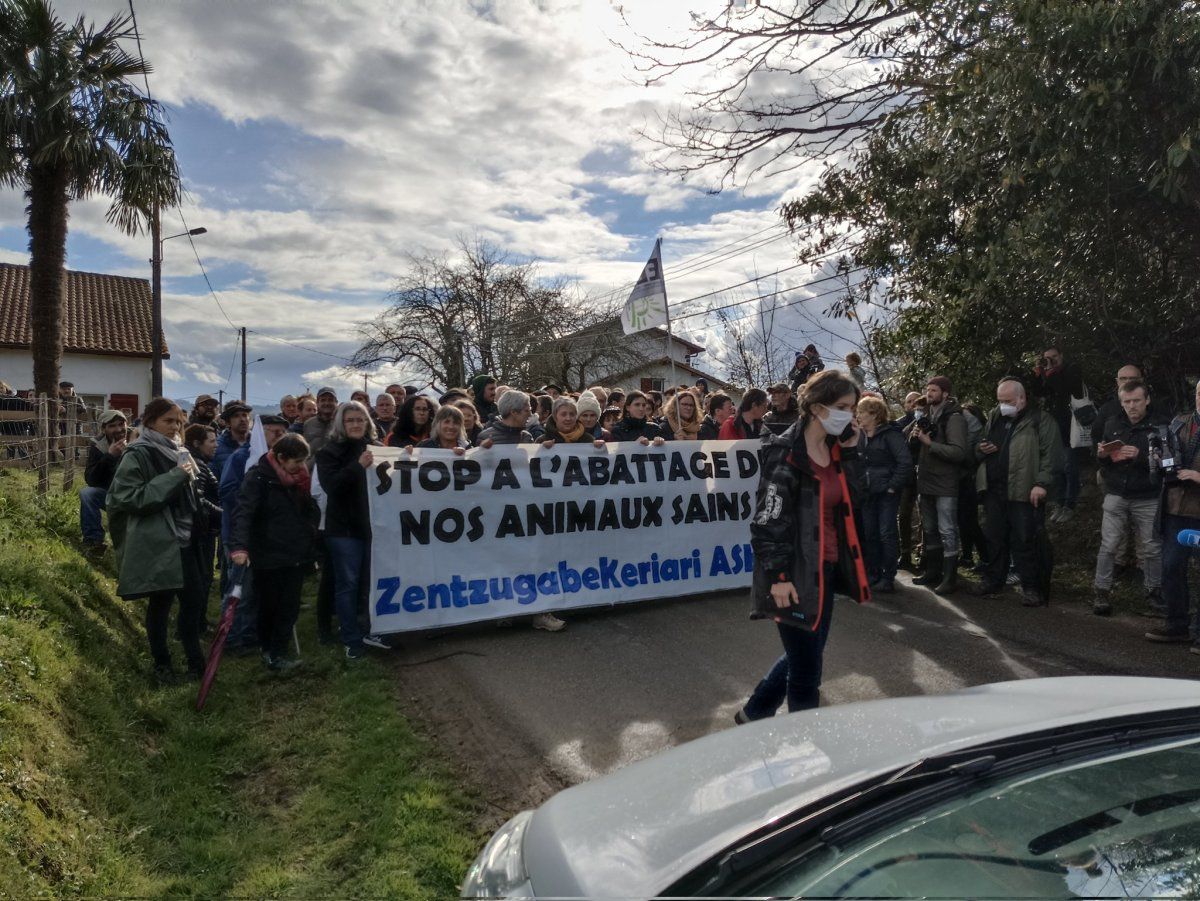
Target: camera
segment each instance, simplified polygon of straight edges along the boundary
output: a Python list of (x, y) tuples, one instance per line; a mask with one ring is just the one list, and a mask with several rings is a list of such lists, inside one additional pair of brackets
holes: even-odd
[(1168, 430), (1166, 426), (1158, 426), (1149, 439), (1148, 463), (1151, 474), (1176, 475), (1181, 468), (1179, 462), (1171, 453), (1171, 444)]
[(913, 421), (913, 430), (932, 435), (934, 428), (933, 424), (926, 416)]

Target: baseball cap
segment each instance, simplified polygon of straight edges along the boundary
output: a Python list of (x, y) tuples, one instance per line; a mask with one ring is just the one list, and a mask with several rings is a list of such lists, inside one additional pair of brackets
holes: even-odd
[(332, 395), (336, 398), (337, 395), (335, 390), (332, 387), (326, 386), (319, 389), (316, 395), (318, 398), (326, 394)]
[(240, 413), (248, 413), (252, 412), (253, 408), (246, 404), (237, 400), (227, 403), (222, 413), (226, 417)]
[(197, 407), (206, 404), (211, 404), (215, 405), (218, 403), (217, 398), (203, 393), (196, 398), (194, 406)]

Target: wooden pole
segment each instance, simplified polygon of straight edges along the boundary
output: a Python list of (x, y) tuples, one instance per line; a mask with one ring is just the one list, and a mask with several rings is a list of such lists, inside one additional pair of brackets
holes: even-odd
[(76, 451), (76, 442), (75, 438), (77, 430), (78, 414), (78, 405), (73, 400), (67, 404), (66, 417), (66, 427), (63, 476), (63, 492), (69, 492), (73, 487)]
[(38, 396), (37, 410), (38, 420), (37, 447), (36, 453), (38, 458), (38, 474), (37, 495), (39, 499), (44, 499), (47, 493), (49, 485), (49, 467), (51, 448), (47, 396), (43, 393)]

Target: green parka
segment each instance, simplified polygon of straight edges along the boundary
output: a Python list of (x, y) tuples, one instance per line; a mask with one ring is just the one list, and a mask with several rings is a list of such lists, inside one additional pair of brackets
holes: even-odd
[(180, 500), (184, 491), (191, 490), (189, 477), (183, 469), (172, 466), (150, 447), (134, 444), (126, 450), (114, 475), (106, 500), (110, 531), (118, 568), (118, 595), (127, 598), (144, 596), (157, 591), (176, 590), (184, 585), (179, 541), (176, 534), (172, 505)]
[[(1050, 490), (1056, 476), (1065, 466), (1064, 451), (1058, 425), (1054, 419), (1043, 411), (1027, 408), (1026, 413), (1013, 427), (1009, 440), (1007, 484), (1007, 500), (1028, 503), (1032, 489), (1037, 485)], [(976, 449), (975, 455), (979, 463), (976, 475), (976, 489), (981, 492), (988, 489), (986, 456)], [(987, 439), (1001, 414), (998, 406), (989, 413), (983, 430), (982, 439)]]

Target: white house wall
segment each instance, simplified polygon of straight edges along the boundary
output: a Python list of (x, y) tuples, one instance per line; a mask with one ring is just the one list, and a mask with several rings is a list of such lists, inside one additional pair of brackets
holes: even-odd
[[(151, 360), (143, 358), (65, 353), (61, 368), (61, 380), (73, 382), (79, 395), (102, 397), (106, 404), (112, 394), (134, 394), (138, 396), (139, 406), (143, 406), (150, 399), (151, 383)], [(27, 350), (0, 349), (0, 378), (18, 390), (32, 388), (32, 358)]]

